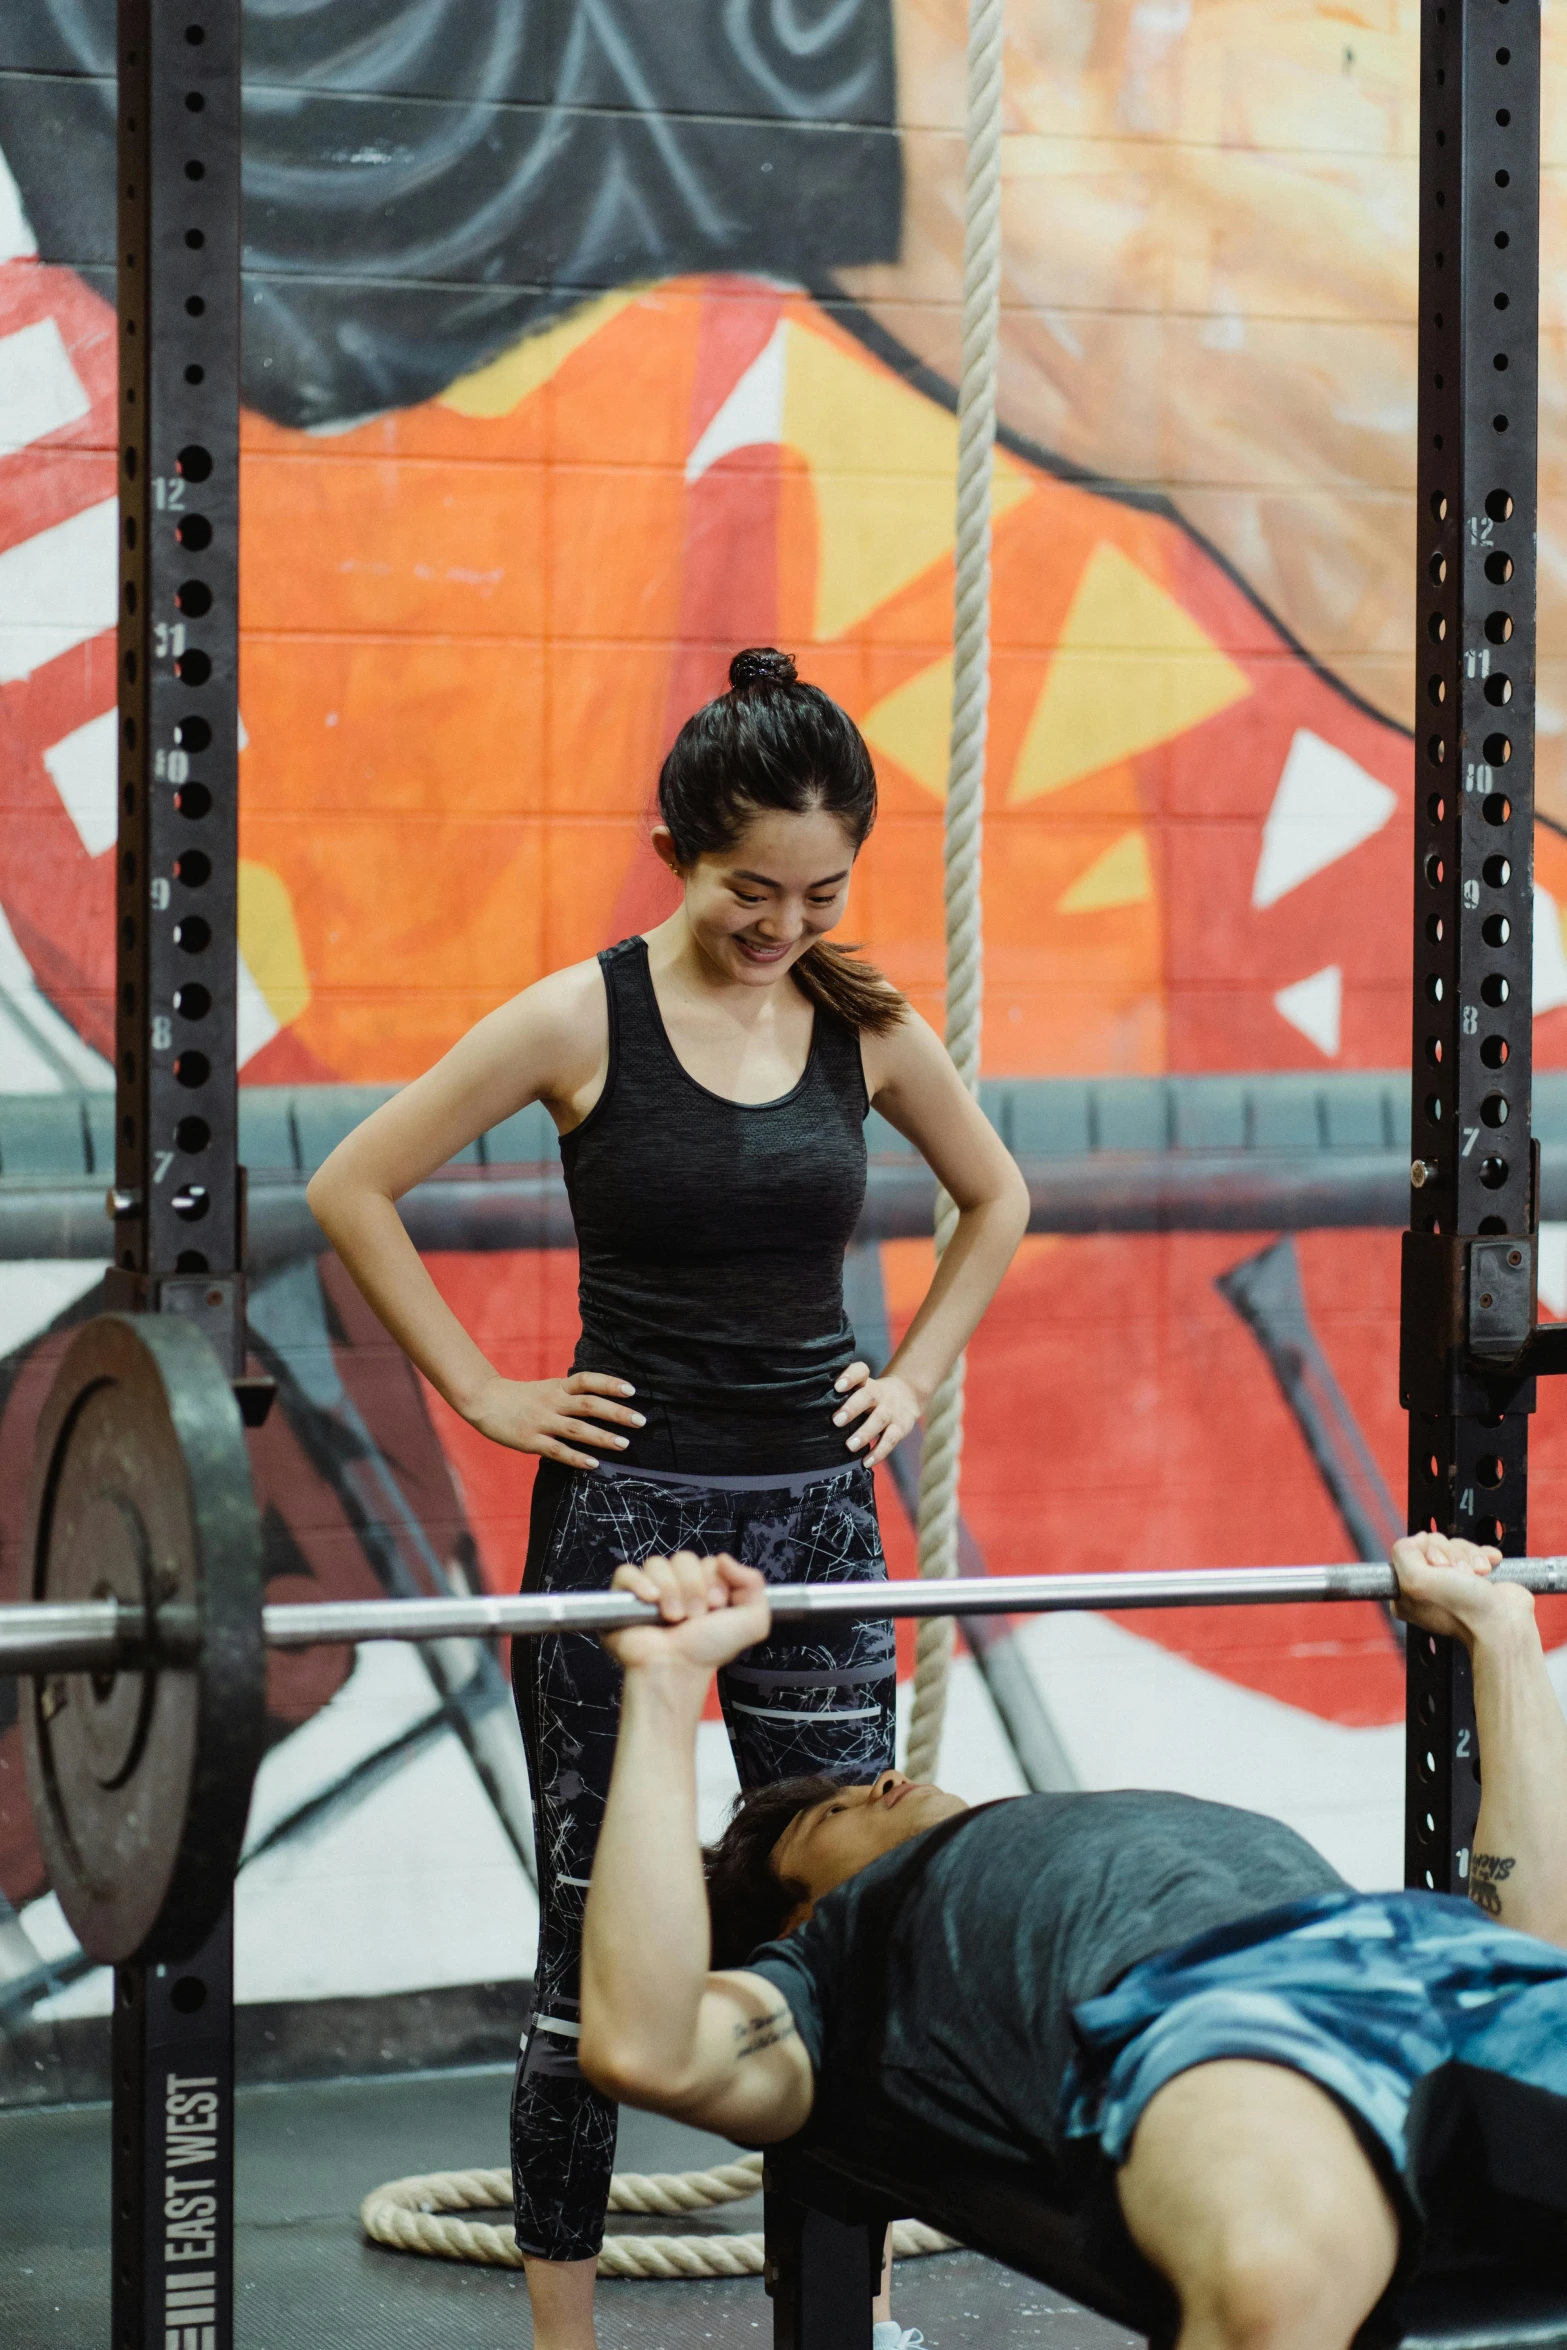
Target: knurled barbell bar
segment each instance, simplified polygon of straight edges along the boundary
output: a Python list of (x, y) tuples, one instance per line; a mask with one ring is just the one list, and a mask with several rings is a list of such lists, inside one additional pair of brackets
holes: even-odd
[[(658, 1620), (654, 1606), (619, 1591), (263, 1605), (260, 1532), (240, 1414), (219, 1361), (198, 1329), (173, 1317), (109, 1316), (83, 1326), (64, 1359), (41, 1415), (26, 1543), (31, 1600), (0, 1608), (0, 1674), (22, 1678), (30, 1783), (51, 1883), (84, 1950), (104, 1961), (180, 1959), (198, 1947), (222, 1910), (237, 1864), (263, 1735), (265, 1649), (600, 1632)], [(1384, 1563), (1341, 1564), (773, 1587), (767, 1596), (776, 1621), (1393, 1600), (1397, 1579)], [(1507, 1560), (1497, 1574), (1539, 1593), (1567, 1593), (1567, 1557)]]
[[(1011, 1576), (914, 1583), (771, 1586), (767, 1596), (774, 1621), (1015, 1614), (1395, 1600), (1398, 1579), (1382, 1564), (1333, 1565)], [(576, 1594), (383, 1600), (267, 1605), (261, 1611), (262, 1645), (281, 1650), (387, 1641), (415, 1642), (614, 1631), (660, 1620), (658, 1608), (628, 1594), (609, 1590)], [(155, 1610), (150, 1625), (144, 1610), (106, 1601), (0, 1605), (0, 1677), (67, 1671), (104, 1674), (132, 1668), (195, 1669), (202, 1659), (196, 1611), (174, 1605)], [(1567, 1594), (1566, 1557), (1510, 1558), (1495, 1572), (1496, 1581), (1517, 1583), (1537, 1594)]]

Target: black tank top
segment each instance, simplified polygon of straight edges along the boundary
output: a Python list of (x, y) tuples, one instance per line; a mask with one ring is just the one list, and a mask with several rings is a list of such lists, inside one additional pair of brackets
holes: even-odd
[(743, 1105), (708, 1090), (684, 1070), (670, 1042), (656, 1001), (644, 938), (633, 937), (599, 955), (608, 1000), (609, 1062), (603, 1094), (585, 1119), (559, 1145), (580, 1251), (579, 1300), (582, 1330), (573, 1365), (630, 1379), (648, 1423), (624, 1452), (604, 1455), (627, 1466), (745, 1475), (853, 1464), (845, 1429), (832, 1427), (833, 1381), (855, 1355), (843, 1300), (843, 1257), (862, 1210), (866, 1183), (865, 1119), (869, 1106), (856, 1030), (817, 1007), (808, 1064), (793, 1090), (771, 1102)]

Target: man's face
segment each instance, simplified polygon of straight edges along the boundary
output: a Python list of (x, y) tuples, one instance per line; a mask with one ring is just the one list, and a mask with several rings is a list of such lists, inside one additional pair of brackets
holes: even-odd
[(962, 1799), (934, 1786), (914, 1783), (899, 1771), (889, 1770), (868, 1785), (846, 1786), (794, 1816), (772, 1851), (772, 1867), (780, 1877), (804, 1882), (811, 1900), (790, 1923), (795, 1924), (819, 1898), (880, 1856), (966, 1808)]

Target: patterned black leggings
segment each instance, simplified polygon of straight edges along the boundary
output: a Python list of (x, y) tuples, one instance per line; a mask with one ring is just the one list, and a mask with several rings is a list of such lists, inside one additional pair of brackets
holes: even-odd
[[(619, 1710), (620, 1672), (595, 1636), (565, 1635), (514, 1643), (513, 1678), (535, 1806), (540, 1924), (534, 2015), (519, 2061), (512, 2106), (512, 2148), (517, 2242), (523, 2250), (559, 2262), (591, 2257), (600, 2248), (615, 2147), (617, 2109), (584, 2081), (576, 2064), (581, 1924), (595, 1845), (607, 1795)], [(571, 1472), (545, 1460), (536, 1477), (525, 1590), (602, 1589), (618, 1562), (685, 1549), (729, 1552), (773, 1581), (868, 1581), (886, 1578), (871, 1473), (863, 1464), (790, 1476), (706, 1480), (641, 1471)], [(891, 1619), (878, 1617), (812, 1627), (812, 1638), (792, 1637), (793, 1627), (747, 1653), (718, 1676), (723, 1713), (742, 1786), (766, 1784), (794, 1775), (827, 1772), (852, 1783), (870, 1780), (893, 1762), (896, 1670)]]

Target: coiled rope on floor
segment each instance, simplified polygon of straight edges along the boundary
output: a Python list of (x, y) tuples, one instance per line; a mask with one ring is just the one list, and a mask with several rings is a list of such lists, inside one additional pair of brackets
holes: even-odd
[[(947, 1047), (962, 1080), (977, 1097), (983, 992), (981, 856), (990, 666), (991, 509), (1001, 277), (1001, 151), (1003, 72), (1003, 0), (970, 0), (968, 30), (967, 155), (955, 549), (955, 612), (951, 728), (944, 828)], [(961, 1355), (939, 1387), (926, 1417), (917, 1509), (918, 1572), (922, 1577), (951, 1578), (957, 1571), (965, 1358)], [(950, 1618), (929, 1618), (920, 1622), (906, 1765), (915, 1780), (935, 1777), (956, 1628)], [(938, 1262), (957, 1224), (957, 1208), (943, 1188), (938, 1194), (934, 1235)]]
[[(461, 2215), (488, 2209), (512, 2210), (512, 2181), (507, 2169), (476, 2169), (406, 2178), (374, 2189), (361, 2205), (361, 2221), (367, 2238), (393, 2249), (464, 2262), (513, 2268), (524, 2265), (511, 2228)], [(764, 2268), (763, 2235), (751, 2234), (608, 2236), (598, 2259), (599, 2277), (654, 2279), (758, 2275)], [(752, 2154), (710, 2170), (672, 2174), (615, 2174), (609, 2200), (609, 2211), (678, 2217), (744, 2199), (761, 2190), (763, 2156)], [(904, 2220), (893, 2227), (893, 2257), (907, 2258), (951, 2249), (953, 2240), (918, 2222)]]
[[(956, 501), (953, 683), (944, 836), (947, 1047), (965, 1085), (977, 1096), (983, 994), (981, 852), (989, 693), (991, 510), (1001, 275), (1000, 200), (1004, 0), (969, 0), (967, 60), (967, 146)], [(360, 2209), (365, 2234), (389, 2248), (459, 2261), (516, 2268), (523, 2264), (510, 2227), (462, 2216), (475, 2210), (512, 2208), (510, 2173), (478, 2169), (402, 2179), (373, 2190)], [(962, 1445), (965, 1359), (962, 1355), (939, 1387), (926, 1418), (916, 1520), (919, 1575), (951, 1578), (958, 1566), (958, 1482)], [(763, 2271), (763, 2237), (748, 2234), (608, 2236), (597, 2262), (600, 2277), (675, 2278), (755, 2275)], [(717, 2207), (760, 2191), (762, 2158), (756, 2154), (706, 2172), (615, 2175), (609, 2210), (672, 2216)], [(950, 1617), (920, 1622), (906, 1764), (914, 1778), (935, 1776), (955, 1631)], [(894, 2258), (908, 2258), (950, 2249), (952, 2240), (919, 2222), (902, 2221), (892, 2231)], [(943, 1189), (937, 1199), (935, 1241), (938, 1261), (956, 1226), (957, 1208)]]

